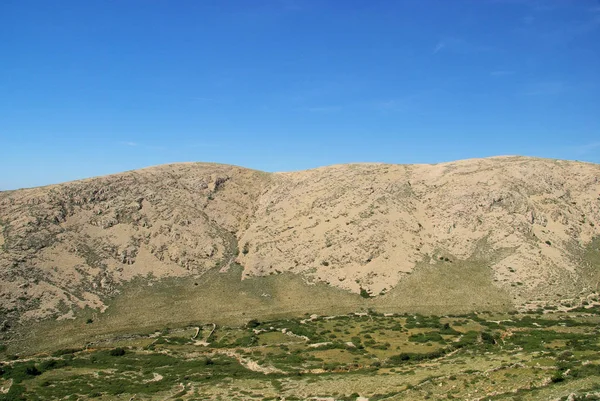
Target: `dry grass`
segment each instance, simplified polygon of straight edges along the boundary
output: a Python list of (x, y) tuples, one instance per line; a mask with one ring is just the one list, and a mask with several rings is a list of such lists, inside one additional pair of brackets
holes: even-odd
[[(68, 391), (80, 399), (128, 399), (159, 400), (171, 397), (188, 401), (200, 399), (262, 400), (280, 396), (290, 399), (316, 399), (320, 397), (355, 401), (358, 395), (374, 400), (479, 399), (506, 399), (544, 400), (565, 397), (572, 393), (583, 395), (599, 391), (598, 327), (600, 314), (581, 316), (577, 313), (545, 315), (507, 315), (506, 326), (495, 323), (498, 313), (442, 318), (431, 316), (384, 316), (373, 313), (366, 316), (350, 315), (310, 320), (281, 320), (259, 323), (257, 329), (263, 331), (253, 345), (243, 346), (235, 345), (238, 339), (253, 335), (252, 328), (218, 327), (212, 338), (213, 345), (198, 346), (188, 337), (196, 331), (188, 327), (174, 328), (156, 336), (145, 336), (140, 332), (131, 333), (128, 341), (120, 337), (109, 339), (92, 350), (54, 359), (66, 363), (66, 367), (52, 367), (46, 363), (54, 358), (39, 357), (30, 362), (4, 361), (1, 385), (6, 385), (8, 378), (14, 378), (32, 400), (62, 398), (61, 392)], [(490, 333), (497, 340), (497, 344), (475, 337), (456, 348), (465, 337), (458, 332), (444, 335), (445, 343), (432, 342), (430, 346), (409, 340), (413, 335), (459, 329)], [(338, 343), (349, 339), (362, 346), (330, 349), (311, 348), (309, 344), (320, 343), (333, 332)], [(14, 366), (36, 363), (42, 373), (38, 376), (26, 376)], [(278, 331), (285, 327), (303, 331), (308, 340), (292, 340)], [(111, 356), (106, 350), (118, 345), (129, 347), (123, 356)], [(384, 342), (400, 344), (400, 351), (393, 346), (381, 349), (375, 346)], [(148, 389), (139, 383), (153, 379), (158, 380)], [(410, 352), (410, 359), (393, 358), (401, 352)], [(443, 351), (433, 357), (425, 357), (436, 348)], [(565, 340), (554, 344), (550, 338)], [(146, 341), (151, 338), (155, 340), (150, 347)], [(559, 374), (562, 380), (552, 381)]]

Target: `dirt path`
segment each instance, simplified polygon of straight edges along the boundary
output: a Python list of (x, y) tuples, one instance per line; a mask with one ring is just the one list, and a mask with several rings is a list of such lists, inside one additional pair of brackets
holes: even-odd
[(219, 353), (233, 358), (237, 360), (241, 365), (250, 370), (255, 372), (259, 372), (264, 374), (268, 374), (277, 373), (285, 374), (286, 372), (271, 366), (261, 366), (255, 361), (243, 357), (234, 351), (230, 350), (215, 350), (215, 353)]
[(11, 379), (9, 379), (5, 384), (4, 386), (0, 387), (0, 393), (5, 394), (7, 394), (10, 390), (11, 386), (12, 388), (13, 380)]
[(154, 378), (145, 381), (145, 383), (157, 382), (162, 380), (164, 378), (161, 374), (154, 372), (153, 373)]
[(200, 332), (200, 327), (195, 327), (195, 334), (190, 338), (193, 340), (195, 340), (199, 334)]

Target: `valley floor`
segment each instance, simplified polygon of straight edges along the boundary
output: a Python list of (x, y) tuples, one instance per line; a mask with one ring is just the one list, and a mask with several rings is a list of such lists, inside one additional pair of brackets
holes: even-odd
[(151, 334), (131, 333), (74, 348), (27, 356), (10, 355), (4, 346), (0, 372), (0, 400), (293, 400), (421, 400), (432, 399), (489, 400), (600, 400), (600, 309), (595, 307), (567, 312), (517, 314), (513, 313), (487, 313), (449, 316), (395, 315), (371, 312), (326, 317), (313, 315), (300, 319), (265, 321), (252, 320), (244, 327), (225, 327), (209, 323), (183, 327), (164, 327)]

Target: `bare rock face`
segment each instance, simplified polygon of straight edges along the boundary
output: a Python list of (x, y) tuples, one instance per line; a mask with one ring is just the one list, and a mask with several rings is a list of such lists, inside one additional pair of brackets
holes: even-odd
[(0, 307), (4, 314), (27, 319), (56, 315), (70, 306), (103, 308), (103, 297), (119, 291), (119, 285), (136, 277), (198, 276), (212, 268), (225, 269), (234, 259), (244, 267), (244, 276), (275, 274), (288, 271), (355, 292), (365, 289), (374, 295), (390, 290), (421, 266), (440, 266), (474, 260), (488, 268), (495, 285), (511, 292), (517, 305), (540, 299), (562, 299), (569, 295), (597, 291), (596, 266), (590, 266), (584, 257), (585, 250), (600, 233), (600, 166), (587, 163), (517, 157), (504, 157), (428, 165), (355, 164), (326, 167), (302, 172), (270, 174), (231, 166), (196, 163), (167, 165), (58, 185), (0, 193)]
[(2, 250), (0, 254), (1, 304), (5, 311), (11, 311), (21, 316), (42, 317), (52, 315), (72, 305), (102, 307), (102, 297), (117, 292), (120, 284), (137, 276), (160, 278), (170, 276), (199, 275), (232, 257), (235, 246), (235, 233), (243, 227), (262, 187), (268, 183), (268, 176), (262, 173), (230, 166), (194, 163), (162, 166), (110, 176), (39, 188), (0, 193), (0, 225)]
[(300, 272), (353, 291), (365, 288), (376, 294), (395, 285), (420, 262), (434, 264), (473, 259), (487, 260), (498, 285), (510, 288), (519, 282), (519, 300), (525, 301), (540, 293), (556, 295), (565, 290), (574, 290), (581, 261), (579, 251), (597, 235), (600, 217), (599, 184), (600, 166), (573, 162), (512, 157), (464, 161), (434, 165), (396, 165), (370, 164), (328, 167), (304, 172), (275, 174), (273, 186), (260, 198), (255, 220), (240, 238), (240, 243), (248, 244), (248, 251), (239, 257), (248, 274), (268, 274), (275, 269)]

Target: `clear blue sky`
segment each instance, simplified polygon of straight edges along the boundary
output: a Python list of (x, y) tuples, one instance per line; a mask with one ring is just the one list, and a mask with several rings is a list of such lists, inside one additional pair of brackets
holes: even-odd
[(240, 165), (270, 171), (287, 171), (348, 162), (431, 163), (466, 158), (513, 154), (600, 162), (600, 2), (596, 0), (213, 0), (59, 0), (0, 0), (0, 189), (34, 186), (177, 161), (210, 161)]

